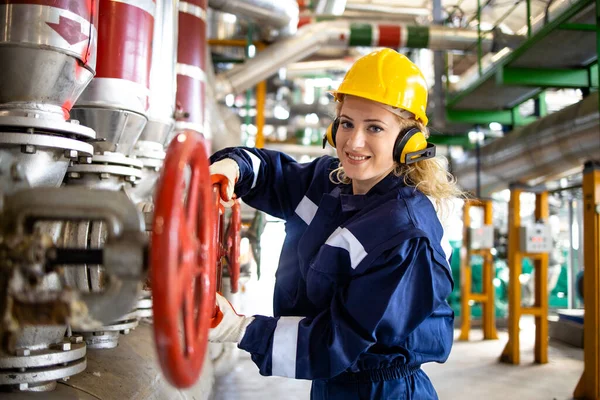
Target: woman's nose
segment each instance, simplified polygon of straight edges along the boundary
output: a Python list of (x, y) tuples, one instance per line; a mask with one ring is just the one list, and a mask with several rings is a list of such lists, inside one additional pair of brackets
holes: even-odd
[(355, 128), (352, 132), (348, 139), (347, 144), (347, 146), (351, 149), (361, 148), (364, 147), (365, 143), (365, 136), (363, 131), (359, 128)]

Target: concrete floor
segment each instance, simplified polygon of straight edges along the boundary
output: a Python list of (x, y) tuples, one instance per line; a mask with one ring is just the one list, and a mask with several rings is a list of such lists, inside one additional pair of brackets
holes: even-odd
[[(507, 340), (507, 335), (503, 332), (499, 333), (500, 339), (496, 341), (481, 341), (482, 333), (476, 330), (472, 332), (472, 340), (468, 342), (456, 342), (446, 364), (430, 364), (423, 367), (430, 377), (441, 400), (497, 400), (566, 400), (572, 398), (572, 393), (583, 371), (583, 351), (551, 340), (549, 351), (549, 363), (544, 365), (533, 364), (533, 352), (534, 328), (531, 321), (524, 320), (521, 324), (521, 366), (515, 366), (497, 363), (497, 360)], [(309, 398), (310, 382), (274, 377), (262, 377), (248, 355), (244, 353), (235, 369), (229, 374), (217, 380), (213, 392), (213, 400), (241, 400), (268, 399), (305, 400)]]

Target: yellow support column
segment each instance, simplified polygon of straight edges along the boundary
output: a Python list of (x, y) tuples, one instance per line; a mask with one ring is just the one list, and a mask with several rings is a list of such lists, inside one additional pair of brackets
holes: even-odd
[[(500, 357), (500, 361), (516, 365), (520, 363), (520, 332), (519, 323), (522, 315), (534, 315), (536, 325), (536, 335), (534, 353), (536, 363), (548, 363), (547, 353), (548, 349), (548, 296), (547, 287), (548, 265), (548, 253), (523, 253), (520, 244), (520, 230), (521, 226), (520, 215), (520, 195), (525, 191), (521, 188), (514, 185), (511, 189), (511, 196), (509, 204), (508, 251), (509, 281), (508, 295), (509, 299), (508, 316), (508, 341)], [(521, 307), (521, 288), (520, 277), (522, 273), (522, 262), (524, 256), (534, 261), (536, 271), (535, 286), (535, 304), (531, 307)], [(547, 222), (549, 216), (548, 193), (544, 191), (536, 194), (536, 201), (535, 220)]]
[(520, 215), (520, 196), (523, 191), (518, 188), (512, 188), (509, 204), (508, 225), (508, 260), (509, 274), (508, 297), (508, 341), (500, 358), (501, 361), (514, 364), (520, 364), (520, 352), (519, 323), (521, 304), (521, 289), (519, 277), (522, 271), (522, 259), (519, 241)]
[(583, 228), (584, 242), (584, 293), (585, 305), (584, 328), (584, 372), (575, 390), (574, 395), (577, 399), (600, 400), (600, 162), (587, 162), (584, 168), (583, 175), (583, 182), (584, 224)]
[(264, 114), (265, 107), (266, 95), (267, 86), (266, 81), (262, 81), (257, 84), (256, 91), (256, 122), (257, 132), (255, 146), (257, 148), (263, 148), (265, 143), (264, 134), (265, 117)]
[(469, 336), (471, 323), (471, 318), (470, 299), (472, 283), (472, 272), (470, 263), (471, 255), (469, 248), (468, 238), (469, 238), (470, 217), (469, 212), (473, 201), (465, 200), (463, 208), (463, 241), (460, 254), (461, 258), (460, 283), (461, 291), (461, 333), (458, 340), (465, 341), (469, 340)]
[[(494, 291), (493, 282), (494, 275), (493, 266), (493, 260), (490, 249), (475, 250), (470, 248), (470, 243), (468, 243), (470, 223), (470, 219), (469, 212), (472, 207), (478, 207), (483, 208), (484, 213), (483, 224), (492, 226), (492, 204), (491, 200), (485, 200), (479, 201), (473, 200), (469, 200), (465, 202), (463, 209), (463, 246), (461, 250), (461, 319), (462, 317), (460, 340), (469, 340), (470, 326), (471, 328), (470, 304), (472, 301), (482, 303), (483, 311), (483, 327), (484, 339), (498, 339), (495, 323)], [(481, 255), (484, 260), (482, 274), (482, 293), (472, 293), (472, 280), (471, 257), (474, 255)]]
[[(549, 257), (548, 253), (539, 253), (529, 258), (535, 258), (534, 262), (535, 268), (535, 303), (532, 312), (535, 316), (536, 334), (534, 350), (534, 358), (536, 363), (544, 364), (548, 362), (548, 338), (549, 334), (548, 329), (548, 291), (547, 287), (548, 277), (548, 269)], [(536, 221), (548, 221), (549, 217), (548, 191), (536, 194), (536, 206), (535, 215)]]
[[(483, 331), (485, 340), (494, 340), (498, 339), (495, 320), (495, 291), (493, 283), (495, 275), (495, 271), (491, 249), (488, 249), (483, 256), (484, 258), (482, 279), (483, 291), (485, 298), (483, 305)], [(484, 211), (484, 225), (493, 226), (492, 205), (492, 200), (486, 200), (483, 205)]]

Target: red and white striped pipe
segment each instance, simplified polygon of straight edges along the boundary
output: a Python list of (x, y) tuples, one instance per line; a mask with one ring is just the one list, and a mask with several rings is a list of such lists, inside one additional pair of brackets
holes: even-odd
[(175, 130), (192, 130), (205, 135), (205, 113), (206, 103), (205, 99), (206, 93), (206, 18), (207, 0), (187, 0), (179, 2), (179, 27), (176, 72), (177, 76), (177, 89), (176, 98), (178, 113), (175, 126)]
[[(355, 46), (403, 48), (425, 48), (437, 50), (477, 51), (478, 35), (476, 31), (435, 26), (422, 26), (398, 24), (357, 23), (339, 19), (332, 21), (302, 20), (303, 25), (294, 36), (277, 42), (259, 53), (252, 59), (218, 75), (216, 85), (218, 99), (222, 99), (229, 93), (240, 93), (272, 75), (287, 64), (305, 59), (323, 47), (345, 48)], [(492, 50), (495, 37), (491, 35), (482, 39), (482, 48), (485, 53)]]
[(154, 14), (156, 5), (154, 0), (100, 0), (98, 39), (98, 59), (95, 77), (77, 102), (78, 107), (96, 107), (126, 110), (145, 115), (149, 105), (149, 83), (154, 21)]

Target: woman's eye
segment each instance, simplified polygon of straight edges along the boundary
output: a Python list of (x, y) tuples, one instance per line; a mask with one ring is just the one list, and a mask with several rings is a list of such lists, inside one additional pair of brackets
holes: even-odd
[(373, 125), (369, 127), (369, 129), (371, 132), (378, 133), (382, 131), (384, 129), (380, 127), (375, 125)]
[(351, 122), (347, 121), (342, 121), (340, 124), (341, 127), (345, 129), (349, 129), (353, 127)]

